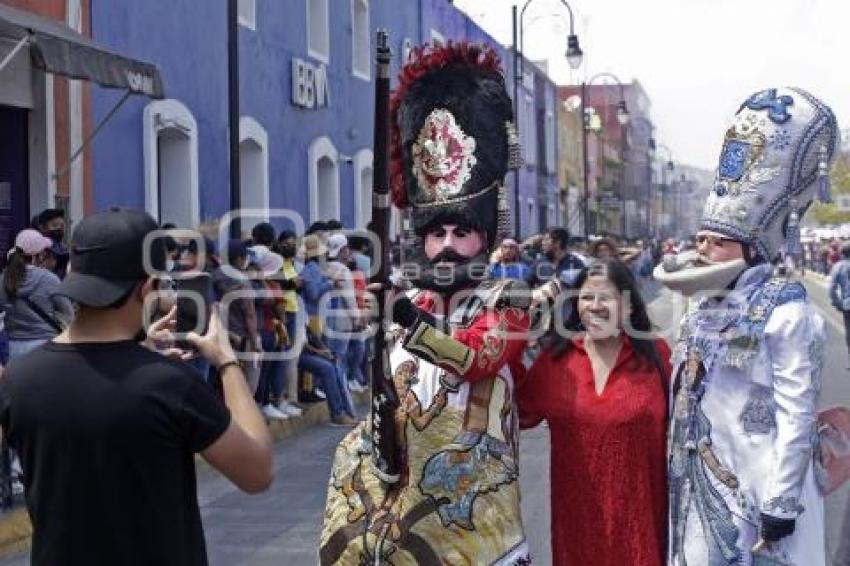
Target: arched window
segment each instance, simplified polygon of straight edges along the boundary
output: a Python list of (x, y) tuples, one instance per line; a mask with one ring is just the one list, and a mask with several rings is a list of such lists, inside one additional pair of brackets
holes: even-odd
[(355, 154), (353, 159), (355, 210), (355, 224), (358, 229), (365, 229), (371, 219), (372, 201), (373, 171), (373, 154), (371, 150), (367, 149), (363, 149)]
[(430, 31), (431, 44), (436, 47), (441, 46), (446, 44), (446, 40), (442, 33), (436, 30), (432, 29)]
[(268, 135), (265, 129), (254, 118), (243, 115), (240, 119), (240, 142), (239, 146), (240, 164), (240, 202), (242, 209), (257, 209), (265, 211), (260, 215), (243, 217), (241, 223), (244, 228), (249, 229), (256, 223), (268, 220), (269, 196), (269, 162)]
[(256, 30), (256, 0), (238, 0), (237, 8), (238, 24), (251, 30)]
[(199, 223), (198, 140), (197, 124), (193, 115), (185, 105), (173, 98), (148, 103), (143, 113), (143, 128), (145, 191), (145, 206), (147, 211), (162, 223), (171, 222), (181, 228), (193, 228)]
[(330, 49), (329, 8), (328, 0), (307, 0), (307, 27), (308, 49), (309, 55), (327, 64), (329, 63)]
[(339, 158), (337, 150), (329, 138), (323, 136), (318, 138), (311, 143), (308, 149), (308, 167), (309, 215), (311, 223), (319, 219), (339, 219), (340, 215), (339, 192)]
[(352, 66), (354, 75), (365, 80), (370, 80), (370, 38), (369, 5), (368, 0), (352, 0)]

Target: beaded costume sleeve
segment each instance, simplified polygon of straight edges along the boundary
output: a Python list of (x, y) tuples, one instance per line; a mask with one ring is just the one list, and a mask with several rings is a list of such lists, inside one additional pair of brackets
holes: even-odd
[(773, 395), (776, 405), (777, 436), (771, 470), (762, 505), (762, 512), (778, 518), (795, 518), (804, 511), (799, 503), (800, 495), (805, 476), (811, 464), (817, 416), (817, 409), (825, 339), (822, 319), (813, 313), (805, 302), (794, 301), (775, 308), (765, 328), (765, 335), (772, 365), (773, 383)]

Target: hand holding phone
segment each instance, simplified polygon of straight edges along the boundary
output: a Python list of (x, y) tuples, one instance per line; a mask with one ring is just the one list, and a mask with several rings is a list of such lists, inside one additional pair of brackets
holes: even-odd
[[(176, 286), (177, 295), (176, 304), (177, 313), (174, 332), (181, 336), (193, 331), (200, 335), (205, 335), (208, 331), (211, 312), (212, 297), (213, 293), (211, 276), (205, 272), (179, 280)], [(181, 338), (178, 342), (178, 347), (189, 348), (193, 346)]]

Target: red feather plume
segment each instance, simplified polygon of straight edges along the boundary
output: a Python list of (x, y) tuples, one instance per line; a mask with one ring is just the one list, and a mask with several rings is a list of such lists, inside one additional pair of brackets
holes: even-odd
[(414, 48), (411, 52), (410, 61), (403, 66), (399, 74), (399, 84), (391, 95), (390, 104), (391, 135), (390, 144), (390, 183), (392, 203), (399, 208), (405, 208), (409, 205), (405, 186), (401, 142), (397, 119), (398, 109), (409, 87), (426, 74), (455, 63), (463, 63), (469, 67), (483, 71), (502, 74), (500, 59), (495, 50), (488, 46), (480, 44), (472, 44), (466, 41), (458, 42), (449, 41), (447, 45), (435, 46), (427, 45)]

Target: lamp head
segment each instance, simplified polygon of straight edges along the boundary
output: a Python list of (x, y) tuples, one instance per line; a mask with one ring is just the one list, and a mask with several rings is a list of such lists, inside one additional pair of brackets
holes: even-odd
[(617, 119), (620, 125), (626, 125), (629, 121), (630, 117), (628, 111), (625, 100), (621, 100), (617, 106)]
[(582, 63), (583, 53), (579, 45), (578, 37), (574, 34), (570, 34), (567, 41), (568, 45), (565, 53), (568, 63), (572, 69), (578, 69)]

